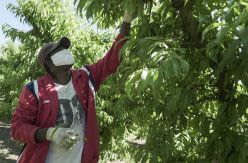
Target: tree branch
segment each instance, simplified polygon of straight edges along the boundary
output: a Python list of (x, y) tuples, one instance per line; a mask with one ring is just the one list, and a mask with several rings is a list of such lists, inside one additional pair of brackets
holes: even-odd
[(184, 28), (186, 33), (187, 33), (189, 37), (190, 45), (191, 45), (197, 48), (201, 48), (207, 46), (202, 42), (201, 37), (201, 31), (199, 31), (198, 27), (198, 23), (196, 19), (194, 17), (192, 11), (193, 13), (193, 10), (194, 0), (188, 0), (187, 4), (185, 5), (184, 6), (185, 1), (183, 0), (172, 0), (172, 3), (175, 9), (179, 10), (179, 14), (182, 20), (183, 24), (183, 28)]
[(142, 148), (145, 144), (141, 144), (136, 142), (131, 142), (133, 141), (126, 140), (126, 141), (128, 144), (138, 148)]

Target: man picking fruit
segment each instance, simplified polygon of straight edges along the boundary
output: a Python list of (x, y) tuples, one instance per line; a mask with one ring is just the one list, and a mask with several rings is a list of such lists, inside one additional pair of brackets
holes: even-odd
[(72, 70), (71, 68), (75, 61), (69, 49), (70, 45), (70, 40), (64, 36), (57, 42), (48, 43), (43, 46), (38, 55), (38, 63), (46, 70), (46, 74), (36, 80), (31, 82), (24, 87), (19, 98), (19, 102), (12, 119), (11, 126), (11, 134), (13, 138), (26, 144), (26, 145), (17, 162), (22, 163), (97, 163), (99, 159), (99, 141), (98, 128), (96, 120), (95, 101), (95, 92), (99, 89), (101, 84), (108, 76), (116, 71), (120, 63), (120, 50), (125, 42), (123, 38), (129, 34), (130, 29), (130, 25), (134, 17), (132, 13), (125, 11), (123, 23), (119, 34), (110, 49), (105, 56), (94, 64), (85, 66), (77, 70)]

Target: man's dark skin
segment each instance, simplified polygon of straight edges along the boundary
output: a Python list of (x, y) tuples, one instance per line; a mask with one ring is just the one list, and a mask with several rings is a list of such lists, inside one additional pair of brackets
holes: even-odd
[[(70, 68), (73, 66), (71, 65), (55, 66), (52, 61), (52, 60), (48, 58), (48, 59), (45, 60), (45, 64), (46, 64), (53, 78), (53, 81), (56, 83), (64, 85), (68, 83), (69, 82), (71, 78), (71, 75)], [(46, 136), (48, 128), (41, 128), (36, 131), (35, 138), (36, 142), (41, 142), (45, 140), (46, 140)], [(123, 22), (121, 26), (120, 32), (124, 37), (129, 35), (129, 33), (131, 25), (130, 23)], [(63, 47), (60, 47), (56, 49), (50, 54), (49, 55), (50, 57), (56, 53), (64, 49)]]

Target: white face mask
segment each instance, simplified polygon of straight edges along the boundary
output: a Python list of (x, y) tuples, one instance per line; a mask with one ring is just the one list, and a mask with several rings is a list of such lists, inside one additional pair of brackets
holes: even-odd
[(69, 65), (73, 65), (75, 62), (75, 61), (70, 51), (66, 49), (63, 50), (56, 53), (52, 56), (51, 55), (51, 60), (52, 60), (55, 66)]

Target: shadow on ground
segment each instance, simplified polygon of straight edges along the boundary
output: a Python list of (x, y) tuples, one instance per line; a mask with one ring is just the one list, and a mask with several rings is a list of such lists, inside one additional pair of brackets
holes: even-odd
[(10, 133), (10, 127), (8, 123), (6, 123), (0, 122), (0, 163), (15, 163), (17, 159), (21, 149), (21, 145), (19, 144), (15, 141), (11, 140)]

